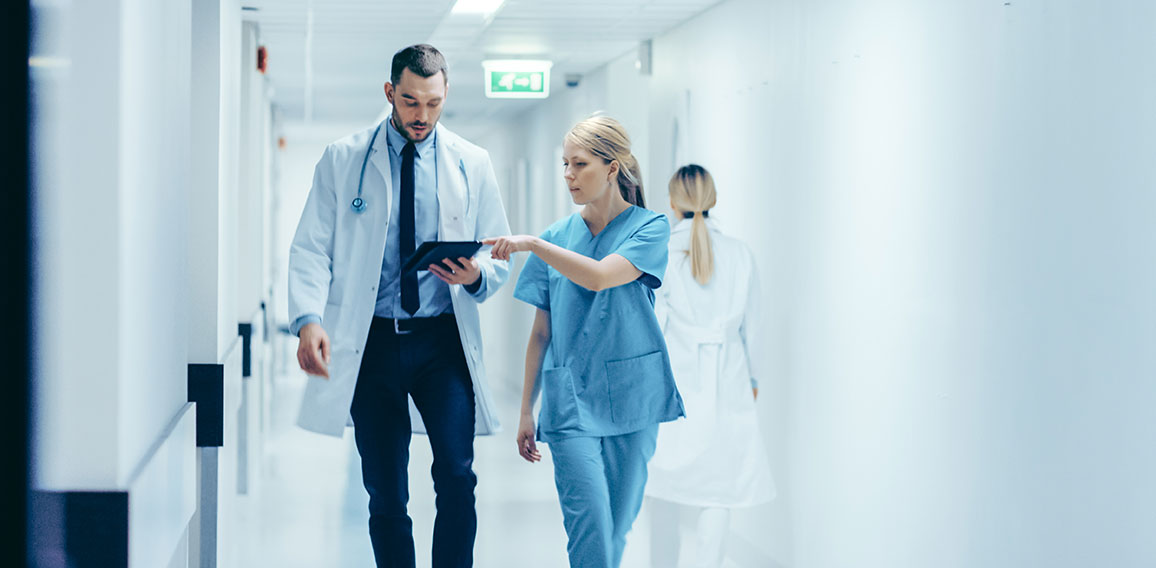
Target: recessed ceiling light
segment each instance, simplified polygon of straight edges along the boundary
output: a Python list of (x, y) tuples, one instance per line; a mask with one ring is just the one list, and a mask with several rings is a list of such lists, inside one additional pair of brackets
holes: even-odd
[(501, 7), (505, 0), (458, 0), (453, 7), (451, 12), (457, 14), (463, 13), (482, 14), (490, 14), (497, 11)]

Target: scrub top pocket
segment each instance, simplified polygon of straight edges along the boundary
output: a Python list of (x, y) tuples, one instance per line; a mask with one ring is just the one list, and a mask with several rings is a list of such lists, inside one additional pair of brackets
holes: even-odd
[(620, 360), (606, 361), (606, 367), (611, 416), (612, 421), (617, 424), (654, 421), (654, 414), (666, 406), (666, 402), (671, 395), (666, 387), (663, 351), (656, 351), (641, 356)]

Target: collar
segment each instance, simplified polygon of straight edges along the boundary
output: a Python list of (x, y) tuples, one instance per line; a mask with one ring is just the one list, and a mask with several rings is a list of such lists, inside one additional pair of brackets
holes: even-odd
[[(401, 151), (408, 141), (396, 128), (393, 123), (391, 115), (386, 117), (386, 135), (390, 151), (396, 156), (400, 156)], [(430, 134), (425, 140), (415, 144), (416, 158), (427, 157), (432, 156), (432, 153), (427, 153), (427, 150), (436, 150), (436, 141), (438, 125), (435, 125)]]

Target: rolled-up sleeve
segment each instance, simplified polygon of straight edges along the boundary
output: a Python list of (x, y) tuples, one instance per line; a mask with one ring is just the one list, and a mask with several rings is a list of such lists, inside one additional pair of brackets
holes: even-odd
[(656, 215), (641, 226), (613, 252), (625, 258), (643, 273), (638, 279), (644, 284), (653, 289), (657, 289), (661, 286), (668, 260), (668, 245), (670, 234), (670, 227), (667, 218), (663, 215)]

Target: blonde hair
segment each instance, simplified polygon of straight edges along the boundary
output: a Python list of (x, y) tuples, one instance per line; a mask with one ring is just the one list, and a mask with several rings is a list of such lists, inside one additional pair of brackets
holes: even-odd
[(622, 197), (628, 202), (639, 207), (645, 207), (640, 168), (637, 160), (631, 152), (631, 141), (624, 127), (616, 120), (606, 116), (594, 115), (577, 123), (565, 136), (565, 140), (584, 149), (608, 164), (613, 161), (619, 161), (617, 180)]
[(669, 193), (673, 207), (678, 211), (693, 214), (690, 249), (686, 252), (690, 258), (692, 275), (699, 284), (706, 285), (713, 275), (713, 254), (710, 237), (705, 221), (707, 211), (716, 204), (716, 190), (712, 175), (704, 168), (695, 164), (689, 164), (678, 169), (669, 182)]

